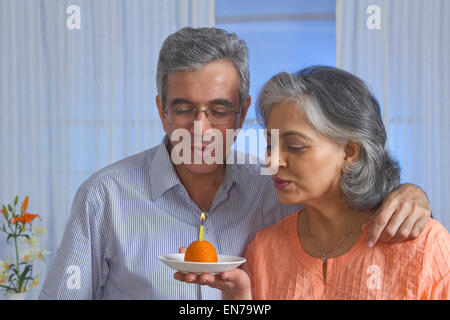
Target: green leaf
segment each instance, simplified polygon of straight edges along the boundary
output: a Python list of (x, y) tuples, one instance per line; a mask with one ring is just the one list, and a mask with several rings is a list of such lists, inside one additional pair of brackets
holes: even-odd
[(11, 289), (13, 289), (9, 287), (4, 285), (0, 285), (1, 288)]
[(30, 236), (26, 234), (22, 234), (19, 236), (24, 237), (25, 237), (29, 240), (30, 240)]
[(14, 288), (7, 286), (3, 285), (0, 285), (0, 287), (11, 290), (14, 290)]
[(15, 276), (14, 272), (13, 274), (11, 274), (8, 280), (9, 283), (13, 277), (14, 276)]
[(13, 212), (13, 209), (11, 205), (9, 203), (8, 205), (8, 210), (9, 208), (10, 212)]
[(14, 236), (13, 234), (9, 234), (6, 240), (6, 241), (9, 245), (9, 239)]
[(24, 283), (25, 278), (30, 270), (31, 266), (32, 265), (27, 265), (22, 273), (22, 275), (21, 273), (18, 279), (17, 286), (20, 290), (22, 288), (22, 284)]
[(20, 277), (22, 280), (24, 276), (25, 277), (30, 270), (31, 266), (32, 265), (27, 265), (24, 270), (20, 276)]
[(14, 206), (16, 206), (18, 202), (18, 196), (17, 194), (14, 200)]

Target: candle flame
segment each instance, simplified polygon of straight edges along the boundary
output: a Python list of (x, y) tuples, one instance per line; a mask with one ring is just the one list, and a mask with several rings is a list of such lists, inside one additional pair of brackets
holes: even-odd
[(201, 221), (199, 236), (199, 241), (202, 241), (203, 240), (203, 236), (204, 222), (206, 218), (204, 211), (203, 213), (202, 211), (200, 219)]

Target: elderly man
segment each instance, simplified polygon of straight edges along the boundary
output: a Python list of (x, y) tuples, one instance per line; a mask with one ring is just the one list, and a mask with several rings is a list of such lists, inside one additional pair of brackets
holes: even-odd
[[(205, 236), (215, 247), (220, 254), (243, 255), (249, 242), (257, 231), (274, 223), (298, 209), (295, 205), (283, 205), (278, 202), (271, 177), (260, 173), (260, 165), (248, 164), (227, 164), (222, 161), (208, 162), (203, 157), (210, 152), (203, 136), (212, 128), (226, 137), (226, 130), (241, 128), (251, 102), (249, 90), (248, 52), (246, 43), (235, 36), (217, 28), (185, 28), (167, 37), (161, 49), (157, 73), (158, 94), (156, 102), (166, 136), (160, 145), (117, 162), (97, 172), (81, 185), (74, 199), (70, 218), (62, 241), (42, 289), (40, 299), (221, 299), (220, 291), (209, 287), (188, 285), (172, 279), (174, 272), (156, 258), (161, 254), (177, 252), (180, 247), (194, 241), (198, 232), (200, 213), (206, 211)], [(428, 220), (430, 212), (425, 194), (415, 186), (403, 185), (386, 198), (375, 219), (366, 226), (370, 229), (369, 246), (378, 240), (401, 241), (418, 235)], [(191, 136), (193, 143), (180, 154), (184, 161), (173, 161), (174, 150), (183, 140), (173, 139), (174, 134), (182, 129)], [(222, 146), (225, 151), (230, 147), (225, 138)]]

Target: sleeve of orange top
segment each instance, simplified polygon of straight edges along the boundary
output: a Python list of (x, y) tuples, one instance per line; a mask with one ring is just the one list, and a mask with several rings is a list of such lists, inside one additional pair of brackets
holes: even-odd
[(267, 243), (268, 239), (266, 233), (258, 232), (253, 240), (248, 247), (246, 255), (247, 262), (243, 268), (249, 276), (251, 281), (251, 288), (252, 296), (254, 300), (263, 300), (267, 299), (267, 274), (265, 268), (266, 260), (265, 260), (268, 248)]
[(254, 271), (253, 273), (254, 268), (253, 264), (255, 260), (254, 253), (254, 240), (253, 240), (248, 247), (247, 250), (245, 257), (247, 261), (245, 263), (242, 267), (242, 268), (248, 275), (250, 279), (251, 283), (251, 291), (253, 299), (255, 299), (255, 290), (254, 286), (255, 282), (254, 275)]
[(450, 297), (450, 236), (446, 229), (438, 222), (433, 228), (433, 230), (429, 235), (427, 241), (431, 250), (427, 250), (428, 254), (424, 257), (426, 261), (423, 268), (428, 268), (432, 282), (432, 286), (427, 299), (438, 300), (448, 300)]
[(449, 300), (450, 298), (450, 273), (436, 283), (433, 286), (430, 299), (433, 300)]

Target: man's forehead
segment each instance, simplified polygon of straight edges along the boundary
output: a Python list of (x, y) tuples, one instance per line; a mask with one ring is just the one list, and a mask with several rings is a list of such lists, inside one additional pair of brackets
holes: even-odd
[(233, 64), (216, 63), (215, 65), (212, 63), (206, 65), (200, 69), (194, 70), (172, 72), (167, 74), (167, 100), (183, 98), (193, 101), (203, 102), (218, 99), (224, 99), (233, 100), (239, 98), (239, 78)]
[(167, 77), (172, 79), (179, 78), (186, 79), (198, 77), (211, 76), (221, 76), (224, 78), (228, 78), (239, 79), (238, 71), (232, 62), (228, 60), (222, 59), (210, 62), (203, 65), (199, 68), (175, 71), (171, 71), (167, 73)]

